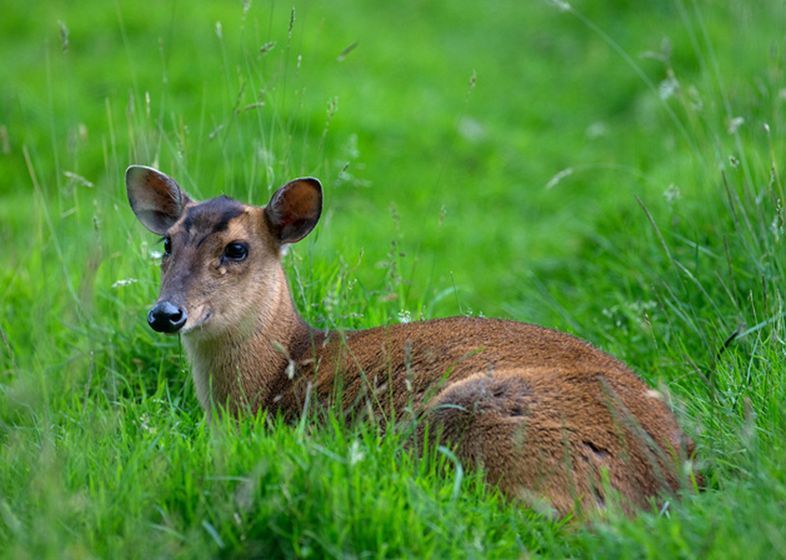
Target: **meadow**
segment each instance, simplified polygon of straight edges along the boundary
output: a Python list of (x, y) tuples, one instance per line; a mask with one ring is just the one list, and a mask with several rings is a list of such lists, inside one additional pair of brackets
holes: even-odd
[[(0, 558), (427, 557), (786, 558), (786, 340), (783, 158), (786, 127), (786, 8), (781, 1), (523, 2), (275, 2), (29, 2), (4, 0), (0, 22), (0, 493)], [(706, 485), (631, 518), (612, 511), (591, 523), (549, 517), (505, 500), (444, 448), (413, 455), (398, 432), (383, 435), (372, 425), (285, 423), (266, 414), (208, 424), (198, 404), (179, 340), (152, 332), (144, 319), (158, 289), (159, 240), (137, 223), (126, 201), (123, 172), (130, 163), (155, 165), (199, 199), (223, 194), (262, 205), (274, 189), (294, 176), (315, 175), (325, 185), (325, 212), (314, 233), (286, 256), (290, 280), (300, 313), (319, 328), (355, 328), (461, 314), (509, 318), (566, 330), (619, 357), (665, 394), (697, 446), (696, 464)]]

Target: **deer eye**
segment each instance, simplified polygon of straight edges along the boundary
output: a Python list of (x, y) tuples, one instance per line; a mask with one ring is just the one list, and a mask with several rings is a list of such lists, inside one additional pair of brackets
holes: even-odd
[(224, 255), (227, 259), (235, 261), (243, 261), (247, 256), (248, 252), (248, 248), (247, 244), (240, 242), (231, 242), (225, 247), (224, 251)]
[(164, 238), (164, 246), (163, 244), (164, 251), (164, 255), (168, 255), (167, 256), (171, 254), (171, 238), (167, 236), (167, 237)]

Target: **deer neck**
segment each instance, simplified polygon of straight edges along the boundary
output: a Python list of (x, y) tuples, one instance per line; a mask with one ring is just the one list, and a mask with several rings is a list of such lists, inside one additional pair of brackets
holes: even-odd
[(287, 375), (288, 367), (292, 361), (296, 360), (310, 348), (314, 339), (320, 333), (306, 324), (296, 311), (283, 270), (279, 266), (275, 273), (279, 276), (273, 284), (276, 288), (268, 292), (266, 301), (257, 308), (249, 321), (215, 337), (185, 335), (182, 339), (191, 365), (197, 396), (204, 410), (209, 413), (214, 406), (226, 408), (234, 413), (243, 410), (255, 411), (259, 408), (273, 408), (281, 395), (291, 383), (291, 376)]

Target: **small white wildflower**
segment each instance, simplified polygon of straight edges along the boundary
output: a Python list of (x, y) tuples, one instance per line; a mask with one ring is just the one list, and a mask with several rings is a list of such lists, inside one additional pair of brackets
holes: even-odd
[(586, 136), (591, 139), (595, 139), (606, 135), (608, 131), (606, 124), (600, 121), (596, 121), (588, 126), (585, 132)]
[(358, 144), (358, 137), (357, 133), (353, 133), (349, 135), (347, 142), (344, 147), (344, 151), (349, 159), (357, 159), (360, 155)]
[(323, 299), (322, 304), (324, 309), (329, 313), (338, 308), (339, 302), (338, 296), (334, 293), (328, 293)]
[(648, 311), (657, 307), (657, 303), (648, 299), (647, 301), (634, 301), (627, 304), (628, 308), (635, 313), (642, 313)]
[(149, 423), (150, 419), (149, 415), (147, 413), (143, 413), (140, 417), (138, 422), (141, 429), (146, 432), (151, 433), (155, 433), (155, 429), (151, 427)]
[(679, 83), (677, 79), (673, 76), (669, 76), (659, 84), (658, 91), (659, 89), (659, 95), (662, 100), (667, 100), (675, 94), (679, 88)]
[(360, 446), (359, 442), (356, 440), (353, 441), (349, 451), (349, 456), (348, 458), (350, 466), (353, 466), (363, 460), (364, 456), (365, 455)]
[(486, 135), (486, 127), (479, 121), (473, 118), (464, 116), (458, 123), (458, 130), (461, 136), (467, 140), (474, 142), (484, 139)]
[(666, 189), (663, 194), (667, 202), (671, 204), (675, 201), (681, 198), (681, 193), (680, 188), (676, 185), (672, 183)]
[(609, 308), (605, 308), (602, 310), (602, 314), (613, 322), (614, 326), (618, 328), (622, 326), (622, 314), (619, 305), (615, 305)]
[(695, 111), (699, 111), (703, 109), (703, 101), (700, 94), (698, 90), (695, 86), (690, 85), (687, 90), (689, 101), (692, 107)]
[(400, 323), (407, 323), (411, 322), (412, 318), (410, 312), (406, 310), (400, 310), (398, 314), (398, 319)]
[(262, 164), (270, 168), (275, 164), (276, 160), (275, 153), (274, 155), (273, 151), (264, 146), (259, 146), (256, 153), (257, 157)]
[(130, 278), (126, 279), (121, 279), (114, 282), (111, 287), (115, 289), (136, 283), (139, 280), (135, 278)]
[(776, 241), (779, 241), (781, 236), (783, 232), (783, 229), (779, 222), (780, 222), (779, 217), (776, 215), (773, 219), (770, 225), (770, 229)]
[(729, 121), (727, 130), (729, 134), (735, 134), (741, 125), (745, 124), (745, 120), (742, 116), (738, 116), (730, 119)]

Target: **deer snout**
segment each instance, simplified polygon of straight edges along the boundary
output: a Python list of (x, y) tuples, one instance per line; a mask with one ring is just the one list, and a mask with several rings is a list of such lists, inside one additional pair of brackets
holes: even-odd
[(187, 314), (185, 309), (168, 301), (163, 301), (157, 303), (148, 314), (148, 322), (151, 328), (158, 332), (169, 333), (174, 333), (180, 330), (185, 324), (187, 320)]

